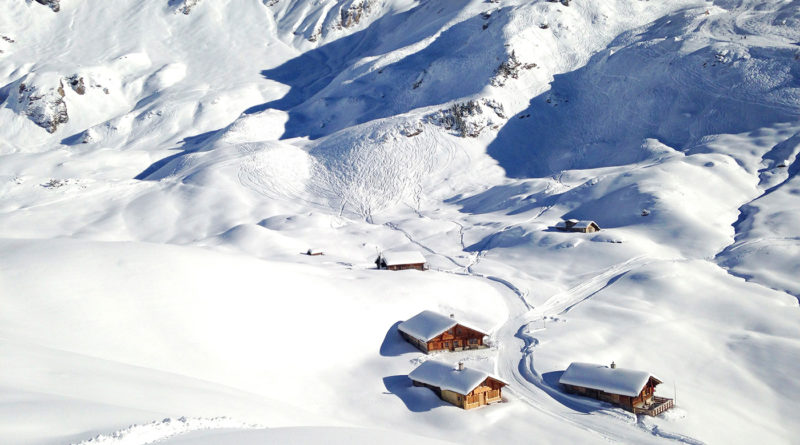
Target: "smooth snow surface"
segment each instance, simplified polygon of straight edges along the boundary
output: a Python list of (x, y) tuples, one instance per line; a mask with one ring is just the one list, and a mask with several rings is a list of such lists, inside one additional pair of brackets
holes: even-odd
[(638, 396), (650, 378), (650, 374), (646, 372), (619, 368), (611, 368), (607, 366), (589, 363), (571, 363), (565, 372), (559, 379), (559, 383), (584, 387), (603, 391), (609, 393), (634, 397)]
[[(101, 438), (111, 444), (158, 440), (209, 443), (363, 441), (415, 442), (408, 435), (459, 443), (794, 444), (800, 436), (800, 279), (800, 7), (795, 0), (572, 0), (567, 4), (543, 0), (79, 0), (45, 1), (0, 0), (0, 444), (65, 445)], [(656, 395), (677, 396), (675, 408), (656, 418), (638, 417), (612, 405), (566, 394), (558, 382), (571, 362), (609, 363), (613, 360), (663, 378)], [(431, 357), (507, 380), (504, 403), (466, 412), (411, 384), (408, 374)], [(398, 324), (423, 310), (455, 315), (491, 335), (490, 348), (425, 356), (399, 336)], [(375, 271), (377, 254), (405, 251), (424, 257), (428, 272)], [(566, 219), (598, 222), (599, 233), (563, 233), (553, 226)], [(304, 254), (321, 246), (325, 255)]]
[(315, 445), (319, 444), (336, 445), (406, 445), (411, 443), (421, 445), (437, 445), (452, 444), (453, 442), (442, 441), (422, 437), (407, 433), (373, 429), (314, 427), (294, 427), (256, 430), (250, 431), (232, 431), (228, 430), (208, 432), (199, 432), (188, 434), (183, 437), (169, 439), (162, 442), (167, 445), (210, 445), (224, 443), (230, 443), (241, 445), (285, 444), (300, 445)]
[(455, 392), (462, 395), (467, 395), (484, 381), (490, 375), (486, 372), (469, 368), (458, 369), (451, 364), (435, 360), (430, 360), (424, 362), (409, 374), (409, 378), (412, 380)]

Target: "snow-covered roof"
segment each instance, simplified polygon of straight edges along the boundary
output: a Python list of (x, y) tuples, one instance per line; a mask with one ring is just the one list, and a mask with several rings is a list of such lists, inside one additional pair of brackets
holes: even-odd
[(573, 227), (578, 228), (587, 228), (592, 225), (596, 225), (597, 224), (593, 221), (589, 220), (581, 220), (576, 223)]
[[(423, 363), (409, 374), (409, 378), (413, 380), (443, 389), (455, 392), (462, 395), (468, 394), (482, 383), (490, 375), (486, 372), (470, 368), (466, 368), (459, 370), (450, 364), (433, 360), (429, 360)], [(505, 383), (494, 377), (492, 378), (503, 383)]]
[(639, 395), (651, 376), (649, 372), (617, 368), (612, 368), (598, 364), (573, 362), (559, 379), (559, 383), (569, 385), (577, 386), (599, 390), (609, 393), (634, 397)]
[(565, 221), (559, 221), (556, 225), (557, 228), (587, 228), (593, 224), (598, 225), (594, 221), (590, 220), (576, 220), (573, 219)]
[(407, 264), (416, 264), (425, 263), (426, 261), (423, 255), (418, 251), (388, 251), (380, 254), (380, 257), (383, 258), (384, 263), (388, 266)]
[(424, 341), (428, 341), (439, 335), (443, 332), (455, 326), (458, 323), (454, 319), (429, 310), (425, 310), (397, 326), (399, 330), (413, 337)]

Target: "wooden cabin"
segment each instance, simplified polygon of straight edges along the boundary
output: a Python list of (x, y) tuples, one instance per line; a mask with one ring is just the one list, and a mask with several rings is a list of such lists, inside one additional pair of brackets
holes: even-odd
[(324, 255), (324, 251), (322, 249), (314, 248), (309, 248), (306, 253), (309, 256), (317, 256)]
[(648, 372), (617, 368), (613, 362), (610, 367), (597, 364), (575, 362), (571, 364), (560, 378), (559, 382), (567, 392), (593, 398), (611, 403), (636, 414), (646, 414), (655, 416), (673, 407), (673, 400), (655, 396), (655, 387), (662, 382)]
[(557, 230), (569, 232), (575, 232), (590, 233), (600, 231), (599, 225), (593, 221), (587, 220), (583, 220), (570, 219), (558, 222), (555, 226)]
[(397, 270), (405, 270), (409, 269), (426, 270), (426, 261), (423, 255), (417, 251), (397, 251), (393, 252), (382, 252), (375, 261), (375, 263), (378, 269)]
[(443, 400), (464, 409), (471, 409), (502, 401), (502, 388), (508, 384), (483, 371), (465, 368), (462, 362), (455, 368), (450, 364), (432, 360), (427, 360), (408, 375), (414, 386), (426, 387), (433, 391)]
[(467, 349), (487, 348), (484, 339), (488, 335), (476, 329), (465, 325), (455, 320), (454, 315), (448, 317), (435, 312), (426, 310), (403, 322), (398, 325), (398, 331), (403, 338), (423, 352), (428, 353), (434, 351), (459, 351)]

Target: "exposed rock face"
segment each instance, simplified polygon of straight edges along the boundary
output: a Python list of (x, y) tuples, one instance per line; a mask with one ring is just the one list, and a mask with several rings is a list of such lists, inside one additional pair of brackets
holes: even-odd
[(36, 0), (36, 2), (43, 5), (48, 6), (55, 12), (61, 11), (60, 10), (60, 0)]
[(77, 94), (81, 95), (85, 95), (86, 90), (83, 77), (79, 77), (77, 74), (67, 78), (70, 86)]
[(60, 80), (58, 88), (45, 89), (36, 86), (28, 85), (24, 83), (20, 84), (18, 91), (18, 102), (20, 103), (23, 113), (36, 124), (45, 129), (50, 133), (54, 133), (60, 124), (68, 122), (69, 118), (66, 105), (63, 99), (65, 95), (63, 84)]
[(371, 6), (371, 1), (367, 0), (357, 2), (353, 3), (350, 7), (341, 9), (340, 14), (340, 26), (346, 28), (352, 27), (359, 23), (362, 17), (369, 13)]
[(519, 75), (520, 71), (535, 68), (537, 65), (533, 63), (524, 64), (519, 61), (514, 51), (512, 51), (507, 60), (500, 64), (496, 70), (494, 76), (491, 80), (491, 84), (494, 86), (504, 86), (506, 82), (509, 78), (517, 79)]
[(473, 100), (462, 103), (458, 103), (445, 110), (440, 111), (427, 116), (428, 122), (438, 125), (462, 137), (478, 137), (482, 131), (488, 127), (498, 128), (492, 117), (485, 114), (482, 105), (491, 109), (498, 118), (505, 120), (506, 117), (503, 112), (503, 106), (495, 101), (484, 100), (479, 101)]

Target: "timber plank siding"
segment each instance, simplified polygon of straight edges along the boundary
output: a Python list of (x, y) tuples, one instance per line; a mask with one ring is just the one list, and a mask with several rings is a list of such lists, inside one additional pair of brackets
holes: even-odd
[(502, 401), (502, 389), (506, 384), (488, 376), (480, 385), (467, 394), (460, 394), (456, 392), (440, 388), (436, 386), (420, 382), (412, 379), (413, 386), (428, 388), (443, 400), (461, 408), (467, 410)]
[(425, 263), (415, 263), (413, 264), (406, 264), (394, 265), (386, 266), (385, 269), (394, 271), (405, 270), (416, 270), (425, 271)]
[(455, 320), (453, 313), (450, 317), (431, 311), (426, 310), (399, 324), (397, 328), (401, 337), (423, 352), (428, 353), (436, 351), (459, 351), (473, 349), (486, 348), (485, 339), (488, 335), (475, 328), (467, 326)]
[(479, 349), (488, 347), (483, 340), (486, 334), (464, 326), (456, 325), (456, 326), (434, 338), (426, 342), (420, 340), (409, 335), (403, 331), (399, 331), (401, 336), (407, 341), (419, 349), (423, 352), (428, 353), (436, 351), (459, 351), (473, 349)]
[(427, 352), (443, 350), (446, 351), (459, 351), (467, 349), (472, 349), (485, 348), (483, 340), (486, 334), (458, 324), (456, 326), (443, 333), (431, 340), (427, 342)]
[(610, 403), (636, 414), (646, 414), (652, 416), (656, 416), (673, 407), (673, 400), (655, 396), (655, 387), (661, 383), (658, 379), (651, 377), (636, 397), (607, 392), (602, 390), (574, 385), (562, 384), (565, 390), (569, 393), (592, 398)]

